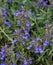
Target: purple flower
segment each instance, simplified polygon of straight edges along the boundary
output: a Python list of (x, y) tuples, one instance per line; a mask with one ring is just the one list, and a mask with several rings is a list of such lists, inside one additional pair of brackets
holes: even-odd
[(29, 11), (28, 9), (28, 14), (31, 14), (32, 13), (31, 8)]
[(0, 64), (1, 65), (7, 65), (3, 62), (1, 63)]
[(22, 32), (20, 35), (23, 39), (27, 40), (28, 38), (28, 36), (25, 36)]
[(24, 15), (27, 19), (28, 17), (27, 16), (27, 12), (24, 12)]
[(42, 1), (44, 0), (39, 0), (40, 3), (44, 2)]
[(24, 59), (24, 64), (22, 65), (28, 65), (28, 63), (26, 59)]
[(3, 54), (2, 50), (1, 52), (0, 50), (0, 55)]
[(4, 52), (4, 48), (2, 46), (1, 51)]
[(42, 4), (45, 6), (47, 6), (47, 3), (45, 2)]
[(40, 40), (40, 38), (36, 37), (36, 41)]
[(22, 33), (20, 33), (21, 38), (23, 36), (25, 35)]
[(15, 15), (13, 16), (19, 16), (19, 14), (23, 14), (24, 16), (24, 11), (20, 12), (21, 11), (17, 10), (11, 14)]
[(43, 51), (43, 50), (40, 46), (39, 51), (41, 54)]
[(32, 46), (32, 44), (31, 44), (27, 47), (28, 51)]
[(17, 39), (15, 38), (10, 42), (13, 44), (17, 42)]
[(33, 2), (34, 5), (36, 5), (36, 2)]
[(7, 0), (7, 2), (11, 2), (11, 0)]
[(5, 20), (4, 19), (4, 24), (5, 24), (10, 27), (11, 26), (10, 22), (9, 22)]
[(39, 6), (37, 6), (36, 9), (37, 11), (39, 8)]
[(46, 29), (47, 28), (51, 27), (51, 24), (47, 23), (45, 25)]
[(47, 46), (48, 42), (48, 40), (46, 39), (43, 44), (43, 46)]
[(25, 35), (29, 35), (28, 30), (27, 31), (24, 27), (22, 28), (25, 34)]
[(4, 56), (5, 57), (3, 53), (2, 56), (1, 55), (0, 60), (4, 60)]
[(37, 47), (34, 48), (34, 53), (39, 53), (39, 48)]
[(28, 36), (22, 36), (23, 39), (27, 40), (28, 38)]
[(25, 42), (24, 41), (20, 42), (24, 45), (25, 45)]
[(20, 14), (19, 10), (17, 10), (14, 12), (13, 13), (14, 16), (18, 16)]
[(4, 48), (2, 46), (0, 53), (0, 60), (4, 60)]
[(21, 25), (21, 22), (19, 21), (17, 21), (17, 25)]
[(25, 22), (26, 28), (28, 31), (30, 28), (30, 23), (29, 22)]
[(16, 32), (13, 32), (14, 35), (16, 35)]
[(29, 57), (29, 63), (32, 64), (32, 59), (33, 58)]
[(27, 27), (30, 27), (30, 23), (28, 22), (25, 23)]
[(17, 53), (16, 52), (16, 57), (20, 58), (21, 54)]
[(26, 29), (25, 31), (24, 29), (25, 35), (29, 35), (28, 31)]
[(23, 29), (25, 35), (30, 36), (29, 33), (29, 31), (25, 28), (23, 26), (22, 30)]

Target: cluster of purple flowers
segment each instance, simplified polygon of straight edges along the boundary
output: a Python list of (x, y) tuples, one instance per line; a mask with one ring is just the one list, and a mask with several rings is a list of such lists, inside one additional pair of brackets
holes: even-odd
[(20, 65), (25, 65), (32, 64), (32, 58), (30, 56), (27, 61), (25, 58), (23, 63), (21, 62), (20, 61)]
[(5, 56), (4, 53), (4, 48), (2, 47), (0, 51), (0, 60), (2, 60), (3, 61)]
[(23, 56), (19, 53), (17, 53), (16, 56), (20, 61), (20, 65), (25, 65), (32, 64), (32, 57), (27, 58), (29, 59), (23, 58), (21, 62), (20, 57)]
[(17, 42), (17, 39), (15, 38), (10, 42), (13, 44)]
[[(24, 45), (25, 44), (24, 40), (27, 40), (30, 35), (29, 34), (30, 24), (31, 23), (27, 22), (25, 23), (25, 27), (21, 28), (17, 28), (13, 34), (16, 36), (17, 35), (19, 40), (19, 38), (21, 38), (20, 41), (18, 40), (20, 42)], [(14, 40), (10, 43), (15, 43), (17, 40), (15, 37)]]
[(47, 1), (41, 0), (38, 1), (41, 3), (43, 3), (44, 6), (47, 6)]
[(34, 53), (43, 53), (43, 48), (42, 50), (41, 44), (39, 47), (35, 47), (34, 49)]
[(1, 47), (0, 54), (0, 61), (1, 61), (0, 65), (5, 65), (4, 59), (5, 57), (4, 51), (5, 53), (5, 51), (3, 47)]
[(40, 45), (39, 41), (42, 39), (38, 38), (35, 38), (34, 40), (33, 38), (31, 42), (30, 42), (28, 47), (27, 48), (29, 51), (32, 47), (34, 49), (34, 53), (42, 53), (43, 52), (42, 45)]
[[(24, 16), (26, 15), (27, 16), (24, 11), (21, 11), (21, 12), (18, 10), (17, 10), (12, 14), (15, 16), (17, 23), (17, 25), (21, 27), (22, 28), (17, 28), (14, 33), (15, 36), (17, 33), (18, 39), (21, 38), (20, 41), (18, 40), (20, 42), (24, 45), (25, 45), (25, 40), (27, 40), (30, 35), (29, 36), (30, 25), (29, 21), (25, 18), (28, 18)], [(22, 18), (26, 20), (24, 21), (23, 22), (18, 19), (18, 17), (20, 17), (23, 16)]]
[(0, 65), (5, 65), (5, 63), (3, 62), (1, 62)]

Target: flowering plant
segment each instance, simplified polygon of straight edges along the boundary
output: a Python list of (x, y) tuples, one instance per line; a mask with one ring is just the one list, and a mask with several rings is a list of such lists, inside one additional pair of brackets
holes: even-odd
[(21, 0), (23, 1), (19, 0), (1, 0), (0, 3), (1, 3), (0, 8), (0, 65), (53, 65), (53, 4), (51, 2), (53, 1), (43, 0)]

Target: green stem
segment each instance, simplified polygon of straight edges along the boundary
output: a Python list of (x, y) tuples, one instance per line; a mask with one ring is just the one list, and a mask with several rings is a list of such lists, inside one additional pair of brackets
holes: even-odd
[(49, 52), (49, 49), (47, 49), (47, 50), (42, 53), (42, 55), (35, 61), (40, 61), (41, 59), (48, 50)]
[(35, 21), (37, 29), (37, 30), (40, 34), (39, 35), (41, 36), (41, 32), (39, 28), (38, 23), (36, 21), (37, 19), (35, 17)]
[(12, 40), (4, 31), (0, 26), (0, 30), (11, 42)]
[(45, 14), (48, 14), (43, 10), (41, 9), (39, 10)]

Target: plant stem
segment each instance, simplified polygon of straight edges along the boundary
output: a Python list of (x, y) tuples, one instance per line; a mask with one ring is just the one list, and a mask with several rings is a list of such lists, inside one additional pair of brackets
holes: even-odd
[(12, 40), (4, 31), (0, 26), (0, 30), (11, 42)]

